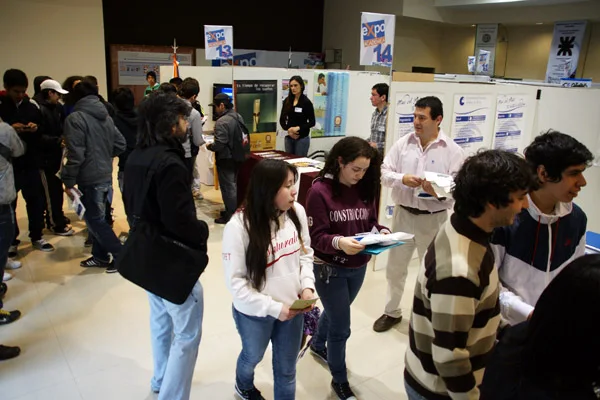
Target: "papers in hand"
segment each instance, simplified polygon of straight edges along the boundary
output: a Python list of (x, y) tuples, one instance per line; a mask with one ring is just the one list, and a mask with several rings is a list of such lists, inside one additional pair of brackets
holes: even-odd
[[(81, 201), (82, 194), (78, 189), (73, 187), (69, 189), (70, 196), (69, 196), (69, 207), (76, 212), (80, 220), (83, 220), (84, 215), (86, 210), (84, 206)], [(72, 200), (71, 198), (72, 195)]]
[(430, 182), (432, 187), (437, 195), (437, 198), (424, 191), (421, 186), (416, 192), (416, 196), (422, 199), (444, 200), (449, 197), (451, 192), (451, 188), (453, 184), (453, 180), (452, 176), (445, 174), (434, 172), (429, 172), (425, 171), (424, 174), (425, 175), (424, 179)]
[(302, 310), (307, 308), (311, 306), (316, 303), (319, 299), (317, 296), (316, 298), (305, 300), (299, 299), (295, 301), (294, 302), (290, 307), (291, 310)]
[(372, 233), (364, 234), (360, 234), (353, 237), (358, 241), (366, 246), (377, 244), (380, 245), (387, 246), (415, 238), (413, 234), (401, 232), (395, 232), (397, 233), (386, 234)]

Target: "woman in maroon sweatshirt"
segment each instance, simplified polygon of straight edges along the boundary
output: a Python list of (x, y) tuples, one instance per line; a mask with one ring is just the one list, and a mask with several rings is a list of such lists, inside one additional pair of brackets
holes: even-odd
[(351, 237), (360, 233), (369, 232), (375, 227), (383, 233), (389, 233), (389, 229), (378, 224), (376, 207), (380, 189), (380, 173), (381, 159), (378, 152), (370, 146), (366, 140), (356, 137), (347, 137), (337, 142), (328, 155), (324, 168), (307, 194), (307, 213), (312, 246), (314, 250), (314, 273), (316, 280), (315, 285), (325, 309), (319, 321), (318, 329), (311, 346), (311, 353), (328, 363), (333, 378), (331, 386), (341, 400), (356, 399), (348, 383), (345, 359), (346, 342), (350, 335), (350, 305), (356, 297), (365, 277), (366, 265), (370, 259), (370, 255), (360, 254), (365, 247)]

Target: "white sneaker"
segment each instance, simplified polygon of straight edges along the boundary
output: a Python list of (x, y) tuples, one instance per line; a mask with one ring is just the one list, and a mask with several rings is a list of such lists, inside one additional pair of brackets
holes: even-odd
[(40, 250), (44, 252), (50, 252), (55, 250), (53, 246), (44, 239), (42, 237), (42, 239), (32, 242), (32, 245), (34, 249)]
[(4, 272), (3, 278), (3, 282), (9, 281), (10, 280), (13, 278), (13, 275), (7, 272)]
[(5, 269), (10, 269), (12, 270), (21, 268), (22, 264), (20, 261), (17, 261), (12, 259), (8, 259)]

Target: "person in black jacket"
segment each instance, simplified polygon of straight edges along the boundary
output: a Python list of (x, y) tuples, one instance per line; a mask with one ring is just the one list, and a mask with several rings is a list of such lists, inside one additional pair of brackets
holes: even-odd
[(115, 110), (114, 123), (124, 137), (126, 142), (127, 149), (119, 155), (118, 172), (118, 182), (121, 193), (123, 193), (123, 187), (124, 173), (127, 159), (135, 147), (137, 135), (138, 116), (134, 106), (134, 95), (130, 88), (117, 88), (113, 93), (113, 99)]
[[(54, 247), (42, 237), (44, 204), (41, 179), (39, 171), (40, 167), (40, 148), (43, 131), (41, 111), (26, 97), (26, 91), (29, 83), (26, 75), (23, 71), (16, 69), (10, 69), (5, 72), (3, 79), (6, 95), (0, 97), (0, 119), (12, 126), (26, 145), (26, 151), (24, 155), (14, 159), (13, 163), (16, 191), (21, 191), (26, 203), (29, 226), (29, 234), (34, 248), (46, 252), (53, 251)], [(9, 252), (9, 257), (17, 256), (18, 237), (20, 233), (18, 226), (15, 222), (15, 236)], [(13, 211), (16, 210), (16, 199), (13, 203)], [(14, 214), (16, 223), (16, 211)]]
[[(146, 97), (139, 106), (140, 127), (136, 149), (129, 155), (125, 171), (124, 188), (124, 206), (128, 218), (135, 228), (134, 210), (139, 209), (142, 201), (143, 205), (139, 218), (159, 227), (161, 234), (180, 241), (190, 247), (207, 252), (208, 226), (204, 221), (198, 220), (190, 186), (190, 174), (184, 163), (184, 151), (181, 143), (187, 138), (187, 120), (191, 107), (175, 96), (154, 91)], [(154, 375), (151, 381), (151, 389), (159, 395), (158, 400), (189, 400), (192, 378), (200, 344), (203, 312), (203, 291), (202, 286), (198, 280), (184, 303), (179, 306), (149, 292), (151, 331), (151, 338), (154, 360)], [(153, 159), (156, 166), (147, 194), (144, 199), (144, 183)], [(165, 265), (164, 273), (169, 275), (169, 265)]]
[(47, 226), (57, 235), (64, 236), (71, 236), (74, 232), (63, 212), (64, 194), (62, 182), (56, 175), (60, 168), (63, 156), (63, 150), (61, 144), (63, 138), (64, 110), (59, 101), (62, 95), (67, 93), (56, 80), (48, 79), (40, 83), (40, 91), (33, 98), (41, 110), (44, 130), (41, 140), (41, 167), (40, 171), (44, 194)]
[(293, 76), (289, 82), (290, 91), (288, 96), (284, 102), (279, 121), (282, 128), (289, 132), (285, 138), (285, 152), (303, 157), (307, 157), (310, 144), (310, 130), (315, 124), (315, 116), (313, 104), (304, 93), (305, 86), (303, 78), (299, 76)]
[(481, 400), (596, 400), (600, 398), (600, 342), (598, 338), (598, 321), (600, 321), (600, 254), (582, 256), (572, 262), (551, 281), (538, 300), (530, 320), (506, 329), (502, 334), (501, 339), (487, 365), (481, 388)]

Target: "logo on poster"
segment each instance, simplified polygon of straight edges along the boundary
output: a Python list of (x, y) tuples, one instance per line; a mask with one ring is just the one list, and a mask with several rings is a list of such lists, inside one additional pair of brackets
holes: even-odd
[(362, 26), (362, 35), (365, 48), (385, 43), (385, 20), (378, 20), (378, 21), (363, 23)]
[(209, 47), (214, 47), (222, 45), (226, 43), (225, 33), (224, 29), (218, 29), (220, 30), (210, 31), (206, 33), (207, 42)]
[(560, 42), (558, 46), (558, 49), (557, 56), (571, 56), (573, 55), (572, 50), (574, 47), (574, 43), (576, 38), (575, 36), (571, 36), (569, 37), (560, 37)]

